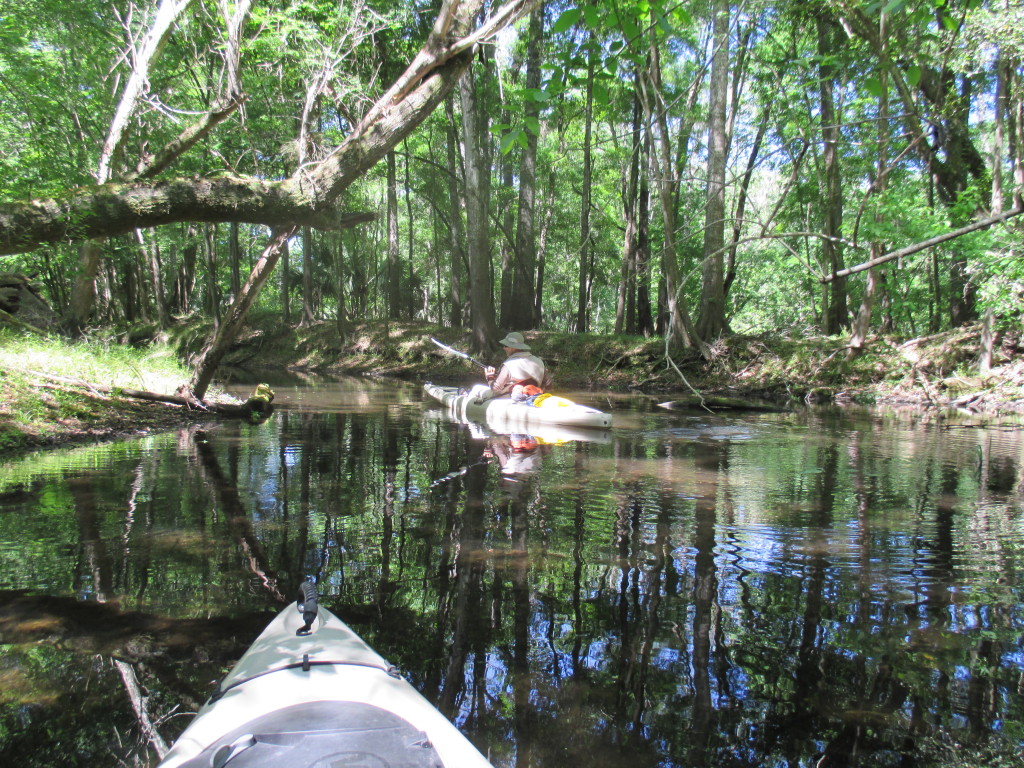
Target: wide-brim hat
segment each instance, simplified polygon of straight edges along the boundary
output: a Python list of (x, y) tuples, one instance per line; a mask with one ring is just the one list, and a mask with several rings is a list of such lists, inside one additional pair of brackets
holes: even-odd
[(503, 339), (499, 341), (499, 345), (524, 351), (530, 351), (531, 347), (526, 343), (522, 334), (518, 332), (510, 332)]

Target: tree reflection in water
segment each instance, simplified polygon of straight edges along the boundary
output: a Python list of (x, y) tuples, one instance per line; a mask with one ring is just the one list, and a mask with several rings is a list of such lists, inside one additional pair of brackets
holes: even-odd
[[(64, 748), (78, 749), (77, 765), (145, 764), (154, 754), (140, 735), (139, 704), (169, 742), (218, 677), (306, 574), (317, 578), (326, 603), (396, 664), (500, 766), (954, 765), (977, 760), (1013, 765), (1022, 746), (1022, 613), (1018, 577), (1023, 555), (1021, 433), (995, 430), (945, 430), (876, 413), (854, 419), (823, 411), (736, 419), (634, 411), (636, 427), (601, 441), (546, 442), (474, 432), (424, 414), (419, 403), (369, 397), (350, 410), (333, 403), (331, 413), (282, 408), (264, 425), (226, 424), (212, 429), (53, 453), (9, 463), (0, 476), (0, 677), (0, 762), (43, 766)], [(142, 685), (134, 709), (117, 672), (128, 663)], [(526, 473), (507, 472), (513, 441), (532, 460)]]

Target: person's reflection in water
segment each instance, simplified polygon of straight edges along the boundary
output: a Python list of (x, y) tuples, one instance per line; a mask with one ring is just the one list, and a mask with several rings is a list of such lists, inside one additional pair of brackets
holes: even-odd
[(543, 446), (537, 439), (527, 434), (496, 435), (489, 440), (483, 455), (495, 458), (499, 463), (502, 479), (512, 483), (519, 478), (536, 474), (540, 469), (543, 462)]

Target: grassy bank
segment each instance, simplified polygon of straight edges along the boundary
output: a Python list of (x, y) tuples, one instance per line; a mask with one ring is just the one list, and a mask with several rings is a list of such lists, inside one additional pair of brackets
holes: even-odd
[[(975, 415), (979, 420), (1024, 415), (1024, 341), (1009, 331), (999, 335), (991, 371), (979, 373), (980, 328), (967, 328), (913, 340), (873, 339), (867, 353), (849, 358), (843, 337), (733, 337), (715, 343), (709, 360), (692, 353), (667, 353), (662, 340), (623, 336), (578, 335), (539, 330), (525, 334), (536, 352), (548, 361), (561, 388), (644, 392), (670, 399), (694, 394), (763, 399), (777, 403), (846, 402), (919, 406), (940, 413), (949, 410)], [(190, 375), (183, 361), (205, 338), (210, 329), (200, 322), (177, 326), (148, 344), (134, 346), (97, 339), (73, 343), (57, 338), (42, 338), (0, 329), (0, 451), (4, 452), (65, 442), (143, 433), (202, 417), (171, 406), (138, 401), (85, 386), (80, 383), (172, 394)], [(397, 322), (365, 324), (341, 337), (331, 322), (300, 329), (281, 325), (274, 316), (256, 316), (229, 354), (224, 364), (260, 370), (289, 369), (336, 375), (368, 375), (456, 383), (479, 381), (479, 369), (460, 358), (444, 352), (431, 342), (432, 335), (459, 349), (470, 350), (470, 334), (421, 323)]]
[(58, 444), (72, 440), (99, 439), (121, 435), (140, 434), (181, 423), (184, 417), (180, 409), (158, 403), (147, 403), (119, 396), (117, 392), (101, 392), (80, 383), (117, 388), (130, 388), (170, 394), (188, 378), (188, 371), (177, 359), (171, 346), (164, 344), (136, 348), (98, 341), (71, 342), (55, 337), (41, 337), (0, 329), (0, 451), (8, 452)]

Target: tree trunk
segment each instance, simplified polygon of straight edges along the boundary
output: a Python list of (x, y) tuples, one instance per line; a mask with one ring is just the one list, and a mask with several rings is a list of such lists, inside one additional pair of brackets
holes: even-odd
[[(835, 67), (830, 62), (830, 57), (836, 46), (835, 29), (831, 19), (821, 14), (817, 15), (818, 49), (821, 62), (819, 84), (825, 182), (822, 252), (823, 267), (830, 274), (835, 274), (844, 267), (842, 247), (839, 241), (841, 236), (843, 203), (838, 147), (841, 137), (838, 116), (836, 112), (833, 89), (835, 78)], [(831, 281), (825, 293), (827, 305), (823, 310), (822, 329), (826, 335), (838, 334), (849, 325), (849, 312), (847, 300), (847, 282), (845, 277)]]
[(232, 300), (237, 296), (241, 288), (241, 259), (242, 255), (239, 237), (239, 225), (237, 221), (230, 224), (229, 239), (230, 283), (230, 287)]
[(269, 278), (282, 254), (287, 253), (288, 241), (297, 231), (297, 226), (272, 233), (268, 243), (235, 301), (228, 311), (218, 329), (196, 359), (192, 380), (189, 385), (190, 392), (182, 391), (183, 396), (190, 396), (200, 401), (204, 398), (216, 369), (241, 329), (248, 312), (263, 286)]
[[(871, 268), (868, 272), (867, 281), (858, 313), (853, 325), (853, 330), (848, 346), (847, 356), (852, 359), (863, 352), (870, 329), (874, 303), (879, 292), (884, 289), (884, 271), (877, 268)], [(878, 128), (878, 141), (876, 171), (872, 187), (879, 195), (885, 191), (888, 166), (889, 136), (889, 81), (888, 74), (884, 69), (880, 74), (880, 92), (877, 122)], [(883, 40), (887, 40), (887, 28), (888, 14), (883, 10), (879, 24), (879, 35)], [(886, 251), (883, 243), (877, 241), (870, 243), (870, 253), (874, 258)], [(882, 53), (887, 56), (887, 43), (883, 43)]]
[(316, 321), (313, 273), (313, 232), (311, 228), (305, 226), (302, 230), (302, 255), (303, 259), (302, 284), (302, 317), (300, 321), (300, 327), (311, 327)]
[(708, 173), (705, 211), (701, 306), (696, 332), (704, 339), (717, 339), (726, 329), (724, 280), (725, 230), (725, 186), (728, 137), (726, 127), (727, 106), (729, 90), (729, 0), (717, 0), (711, 8), (714, 15), (712, 40), (714, 48), (712, 59), (709, 99), (708, 156)]
[(464, 144), (465, 186), (465, 205), (467, 221), (467, 244), (468, 248), (470, 316), (473, 335), (472, 347), (474, 352), (481, 354), (492, 352), (498, 337), (490, 281), (490, 246), (488, 234), (486, 192), (483, 176), (486, 171), (483, 162), (482, 142), (486, 141), (487, 133), (482, 124), (485, 120), (478, 110), (475, 79), (468, 74), (460, 82)]
[(348, 332), (348, 318), (346, 282), (345, 277), (345, 251), (343, 238), (339, 235), (332, 238), (337, 240), (337, 249), (334, 263), (336, 288), (336, 327), (339, 338), (344, 340)]
[[(534, 318), (533, 327), (542, 327), (544, 320), (544, 287), (547, 247), (548, 239), (555, 210), (556, 166), (551, 164), (548, 173), (547, 188), (544, 207), (544, 216), (538, 239), (537, 256), (536, 280), (533, 304)], [(563, 121), (559, 120), (557, 130), (559, 136), (558, 145), (558, 157), (564, 156), (566, 139)]]
[(414, 271), (414, 236), (412, 196), (412, 184), (410, 174), (410, 155), (405, 141), (403, 143), (404, 150), (405, 195), (408, 235), (407, 239), (408, 247), (407, 259), (408, 265), (407, 290), (408, 309), (407, 316), (409, 320), (415, 319), (417, 308), (418, 281)]
[(401, 295), (400, 290), (401, 274), (399, 250), (398, 214), (396, 161), (394, 152), (388, 152), (386, 159), (387, 179), (386, 202), (387, 234), (387, 280), (388, 316), (393, 319), (401, 318)]
[(169, 327), (169, 320), (167, 299), (165, 295), (159, 244), (155, 239), (147, 242), (144, 232), (136, 229), (136, 235), (148, 266), (153, 294), (153, 301), (156, 309), (158, 325), (162, 329)]
[[(121, 145), (126, 127), (139, 102), (148, 83), (150, 67), (166, 43), (179, 18), (195, 0), (161, 0), (151, 26), (135, 47), (137, 53), (132, 59), (132, 71), (126, 82), (100, 154), (96, 178), (101, 185), (113, 178), (112, 165), (115, 154)], [(82, 281), (94, 281), (99, 273), (99, 261), (104, 253), (99, 242), (93, 246), (80, 249), (81, 259), (97, 260), (95, 264), (83, 262), (73, 285), (70, 323), (74, 332), (80, 332), (87, 324), (92, 314), (96, 291), (95, 285), (82, 285)]]
[(639, 72), (634, 75), (635, 91), (634, 91), (630, 157), (626, 170), (626, 179), (623, 185), (623, 214), (625, 227), (622, 264), (616, 311), (615, 333), (636, 334), (637, 249), (638, 244), (637, 219), (640, 156), (641, 152), (641, 107), (639, 95)]
[(1003, 212), (1004, 203), (1003, 180), (1003, 159), (1006, 143), (1005, 138), (1006, 122), (1005, 117), (1008, 111), (1009, 100), (1007, 91), (1008, 81), (1008, 70), (1003, 52), (997, 54), (995, 65), (995, 102), (991, 158), (991, 172), (992, 185), (991, 196), (992, 200), (991, 211), (994, 215)]
[(220, 323), (220, 295), (217, 277), (216, 242), (216, 226), (207, 224), (204, 230), (204, 238), (206, 262), (207, 304), (209, 315), (213, 320), (215, 328)]
[(636, 332), (648, 338), (655, 334), (655, 322), (652, 310), (652, 304), (650, 287), (651, 283), (650, 223), (650, 189), (647, 170), (651, 167), (651, 139), (650, 124), (644, 123), (640, 165), (641, 174), (639, 181), (637, 227), (637, 283), (636, 306)]
[[(498, 320), (501, 327), (516, 328), (518, 324), (513, 307), (513, 291), (516, 278), (515, 271), (515, 261), (517, 257), (513, 233), (514, 229), (513, 225), (514, 215), (513, 207), (510, 203), (503, 206), (501, 226), (500, 227), (499, 266), (498, 274), (500, 282), (498, 304)], [(514, 149), (501, 157), (500, 161), (502, 189), (507, 193), (515, 188), (513, 175), (515, 150)], [(507, 108), (502, 111), (501, 123), (508, 124), (511, 119)]]
[[(519, 192), (515, 255), (515, 266), (513, 272), (512, 310), (508, 327), (525, 329), (535, 327), (536, 323), (534, 292), (536, 276), (536, 235), (535, 231), (536, 201), (536, 174), (540, 105), (536, 100), (527, 100), (524, 120), (527, 125), (527, 145), (523, 152), (519, 172)], [(541, 80), (541, 50), (543, 42), (544, 2), (531, 13), (527, 40), (526, 87), (528, 91), (539, 88)]]
[(704, 356), (707, 352), (706, 346), (697, 333), (690, 315), (680, 279), (675, 236), (676, 228), (676, 184), (672, 177), (672, 151), (660, 74), (660, 52), (657, 39), (652, 34), (647, 76), (649, 83), (645, 84), (644, 96), (646, 120), (658, 128), (657, 149), (651, 152), (653, 174), (659, 190), (659, 199), (664, 227), (664, 238), (662, 254), (662, 273), (664, 281), (664, 299), (667, 316), (666, 335), (671, 335), (670, 344), (685, 349), (698, 348)]
[(449, 96), (446, 100), (447, 130), (447, 178), (450, 213), (450, 255), (449, 300), (450, 304), (449, 323), (453, 328), (463, 328), (463, 296), (462, 289), (464, 264), (466, 264), (465, 233), (463, 224), (462, 199), (459, 190), (459, 179), (463, 176), (459, 171), (457, 159), (459, 149), (458, 130), (455, 121), (453, 97)]
[(82, 243), (79, 249), (79, 268), (71, 292), (68, 323), (73, 334), (83, 333), (91, 321), (96, 294), (96, 279), (100, 269), (103, 243), (98, 240), (91, 239)]
[[(588, 65), (585, 98), (583, 159), (580, 222), (579, 273), (576, 333), (588, 333), (590, 324), (590, 285), (592, 278), (590, 271), (590, 253), (591, 249), (590, 218), (592, 174), (592, 146), (593, 90), (595, 70), (595, 55), (588, 55)], [(590, 37), (593, 43), (593, 32)]]
[(280, 257), (282, 264), (280, 284), (280, 298), (282, 322), (286, 325), (291, 323), (290, 300), (290, 290), (291, 286), (290, 273), (290, 250), (286, 240)]

